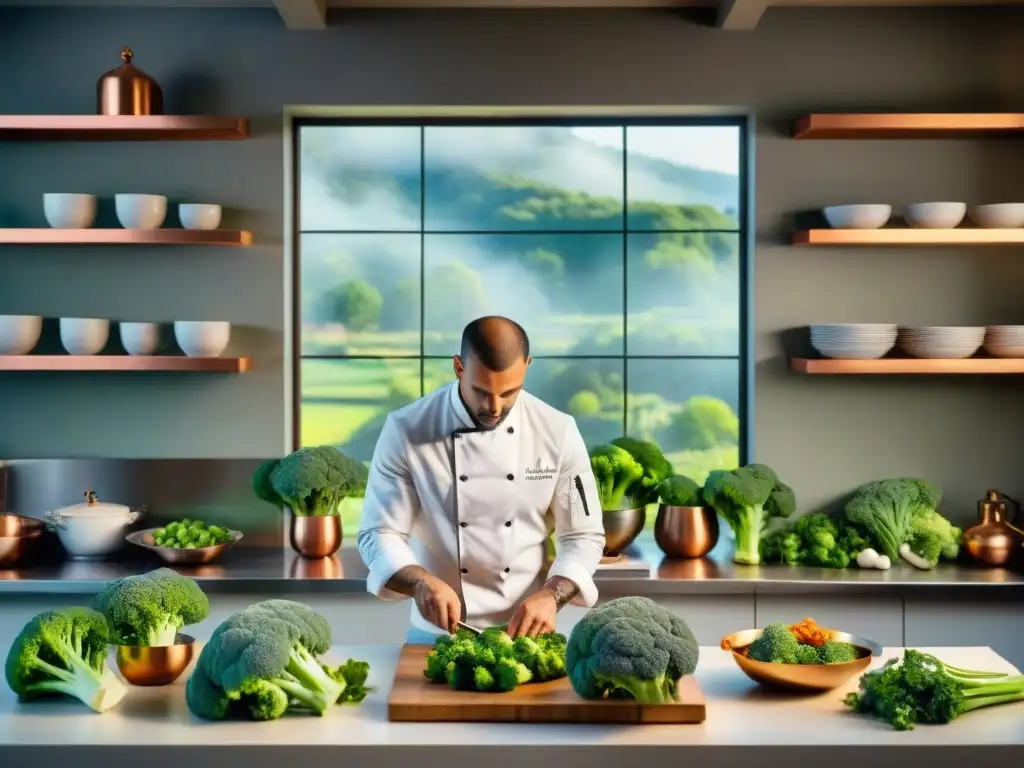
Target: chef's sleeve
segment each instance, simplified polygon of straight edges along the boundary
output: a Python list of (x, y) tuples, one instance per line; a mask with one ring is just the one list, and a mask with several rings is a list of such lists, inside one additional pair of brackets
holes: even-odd
[(387, 582), (402, 568), (419, 564), (409, 544), (415, 517), (420, 513), (420, 505), (406, 458), (402, 432), (391, 414), (386, 419), (375, 448), (369, 471), (357, 541), (359, 553), (368, 570), (367, 591), (384, 600), (403, 600), (406, 596), (386, 588)]
[(601, 509), (596, 482), (591, 469), (589, 455), (575, 420), (570, 418), (567, 425), (553, 507), (556, 544), (556, 556), (548, 572), (548, 578), (558, 576), (568, 579), (578, 587), (579, 593), (573, 600), (573, 604), (588, 607), (596, 604), (598, 593), (593, 577), (603, 554), (605, 539)]

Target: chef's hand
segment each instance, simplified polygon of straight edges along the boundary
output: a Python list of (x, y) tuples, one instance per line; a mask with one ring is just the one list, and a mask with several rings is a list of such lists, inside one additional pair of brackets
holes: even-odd
[(461, 602), (455, 591), (444, 581), (430, 574), (426, 574), (417, 581), (414, 590), (414, 598), (420, 614), (427, 620), (446, 631), (454, 634), (457, 628), (457, 623), (461, 620), (462, 610)]
[(542, 589), (527, 597), (518, 607), (509, 623), (508, 634), (513, 637), (526, 636), (533, 638), (539, 634), (555, 632), (556, 626), (557, 604), (555, 595), (549, 589)]

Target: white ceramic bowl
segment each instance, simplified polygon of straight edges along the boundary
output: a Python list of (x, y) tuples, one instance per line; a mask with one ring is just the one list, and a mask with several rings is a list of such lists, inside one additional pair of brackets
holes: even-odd
[(123, 346), (129, 355), (135, 355), (144, 356), (153, 354), (158, 348), (160, 339), (159, 324), (151, 322), (119, 322), (119, 328), (120, 338)]
[(0, 315), (0, 355), (24, 355), (32, 351), (38, 342), (42, 328), (42, 316), (34, 316)]
[(143, 194), (115, 194), (115, 205), (117, 217), (122, 226), (127, 229), (148, 230), (157, 229), (161, 227), (166, 217), (167, 207), (167, 198), (163, 196)]
[(178, 206), (180, 222), (185, 229), (196, 230), (215, 230), (220, 226), (222, 211), (221, 205), (212, 204), (183, 203)]
[(60, 318), (60, 336), (62, 344), (68, 353), (72, 355), (93, 355), (99, 353), (107, 343), (109, 336), (109, 320), (97, 318)]
[(961, 202), (929, 202), (907, 205), (904, 210), (904, 216), (909, 226), (917, 228), (936, 228), (947, 229), (957, 227), (963, 220), (966, 214), (966, 204)]
[(231, 324), (227, 322), (213, 321), (175, 321), (174, 330), (176, 341), (186, 355), (192, 357), (218, 357), (224, 352), (230, 340)]
[(823, 216), (832, 228), (841, 229), (875, 229), (883, 227), (892, 215), (892, 206), (884, 204), (857, 204), (853, 205), (831, 206), (822, 209)]
[(1024, 203), (1004, 203), (1000, 204), (979, 205), (971, 207), (969, 214), (970, 218), (981, 228), (1019, 228), (1024, 227)]
[(82, 229), (91, 227), (95, 221), (97, 206), (97, 197), (89, 194), (61, 193), (45, 193), (43, 197), (44, 216), (50, 227), (62, 229)]

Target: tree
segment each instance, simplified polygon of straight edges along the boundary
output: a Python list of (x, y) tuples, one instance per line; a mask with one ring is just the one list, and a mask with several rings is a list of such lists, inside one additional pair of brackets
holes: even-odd
[(689, 398), (673, 419), (671, 429), (676, 439), (688, 450), (707, 450), (718, 447), (737, 445), (739, 437), (739, 421), (729, 404), (718, 398), (700, 395)]
[(328, 316), (333, 320), (341, 323), (354, 332), (362, 332), (376, 330), (380, 324), (383, 301), (381, 294), (376, 288), (363, 280), (349, 280), (328, 291), (325, 300)]
[(597, 394), (592, 391), (584, 390), (577, 393), (570, 398), (568, 405), (569, 413), (575, 417), (580, 417), (597, 415), (601, 410), (601, 401)]

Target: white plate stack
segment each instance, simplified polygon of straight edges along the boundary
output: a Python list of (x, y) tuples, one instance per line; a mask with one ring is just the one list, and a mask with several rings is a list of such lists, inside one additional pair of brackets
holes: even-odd
[(978, 327), (933, 326), (935, 327), (901, 328), (899, 332), (899, 344), (902, 350), (914, 357), (926, 359), (958, 359), (969, 358), (979, 350), (985, 339), (986, 327)]
[(896, 344), (898, 328), (895, 324), (837, 324), (810, 325), (810, 330), (812, 346), (825, 357), (836, 359), (877, 359), (886, 355)]
[(985, 333), (984, 350), (994, 357), (1007, 358), (1024, 358), (1024, 326), (988, 326)]

